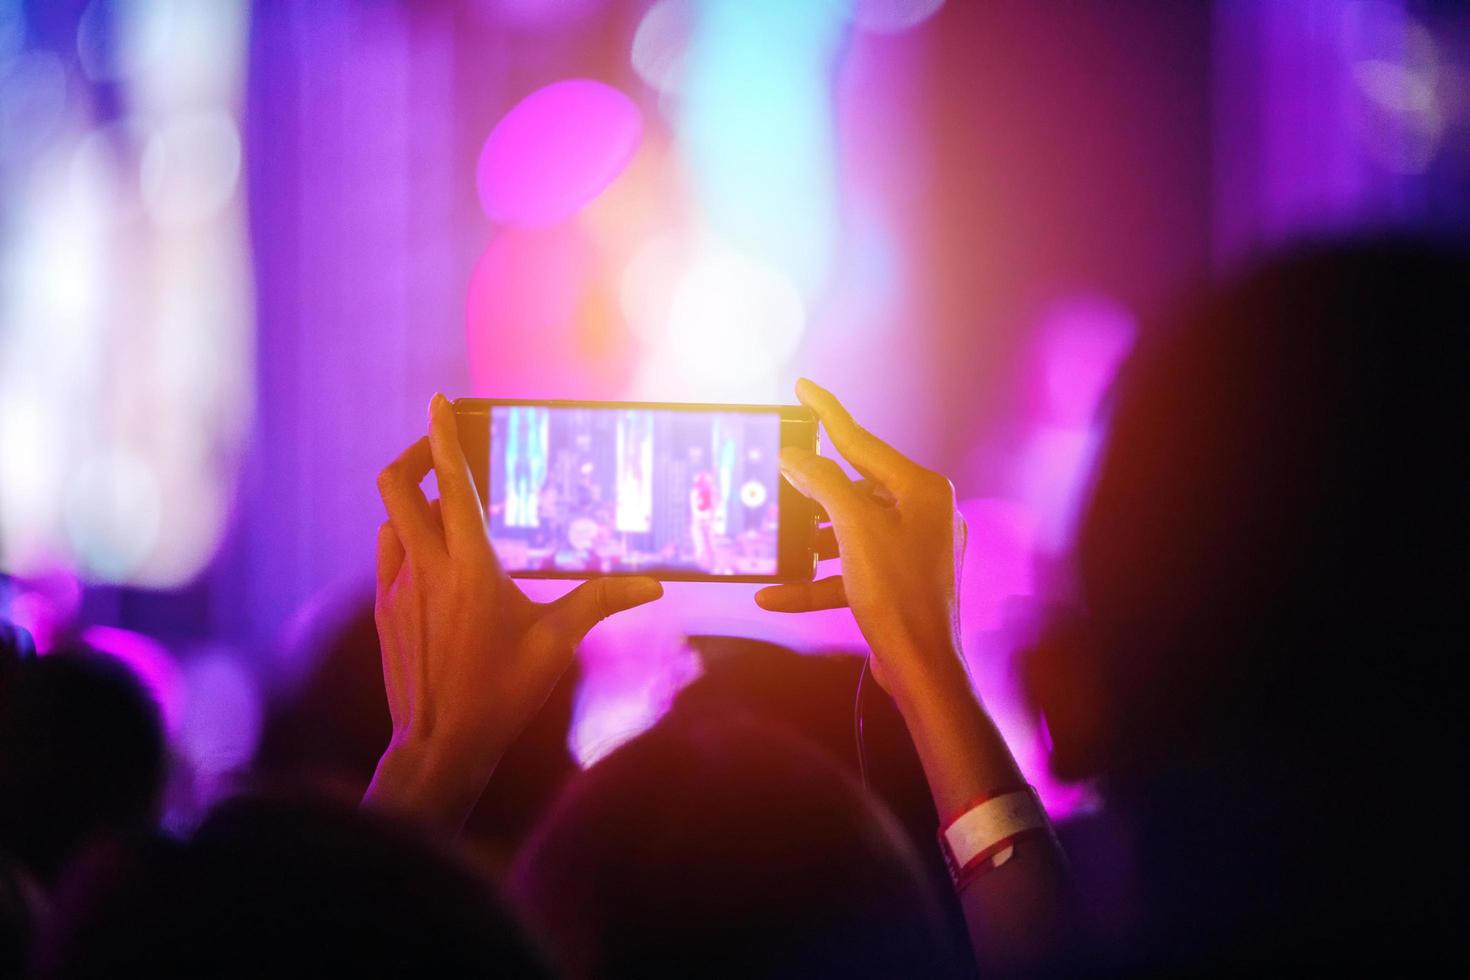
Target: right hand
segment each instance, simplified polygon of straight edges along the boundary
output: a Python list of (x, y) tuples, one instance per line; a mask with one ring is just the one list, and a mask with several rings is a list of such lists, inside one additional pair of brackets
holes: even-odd
[(785, 447), (781, 454), (781, 472), (796, 489), (819, 503), (832, 522), (818, 531), (818, 559), (842, 558), (842, 574), (810, 582), (776, 585), (757, 592), (756, 601), (765, 610), (800, 612), (849, 606), (874, 655), (874, 677), (896, 698), (937, 679), (947, 683), (957, 668), (963, 676), (958, 615), (958, 586), (966, 534), (965, 522), (956, 507), (954, 485), (940, 474), (921, 467), (861, 427), (833, 395), (804, 378), (795, 387), (800, 401), (815, 412), (835, 447), (865, 478), (854, 482), (835, 461), (800, 447)]

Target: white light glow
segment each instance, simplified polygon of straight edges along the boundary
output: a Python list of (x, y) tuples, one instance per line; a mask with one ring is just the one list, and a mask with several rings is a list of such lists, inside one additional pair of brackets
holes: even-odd
[(231, 118), (222, 112), (214, 111), (182, 115), (165, 124), (149, 138), (142, 160), (140, 180), (144, 205), (151, 217), (160, 224), (175, 226), (195, 224), (215, 216), (228, 204), (237, 187), (241, 164), (240, 137)]
[(156, 546), (162, 515), (162, 497), (159, 476), (141, 455), (119, 445), (84, 460), (70, 475), (65, 504), (66, 529), (75, 553), (90, 574), (108, 580), (126, 580), (147, 558)]
[(632, 44), (631, 62), (638, 76), (652, 88), (662, 93), (675, 93), (682, 87), (690, 44), (699, 10), (692, 0), (660, 0), (647, 10), (637, 27)]
[(620, 309), (629, 327), (649, 349), (656, 349), (664, 343), (667, 336), (669, 313), (680, 272), (687, 266), (688, 250), (677, 235), (662, 235), (651, 239), (638, 248), (625, 267), (619, 290)]
[(730, 251), (719, 251), (698, 262), (682, 279), (673, 296), (669, 313), (668, 356), (681, 381), (702, 400), (737, 400), (755, 396), (768, 397), (778, 380), (779, 370), (795, 351), (804, 330), (806, 317), (801, 295), (789, 279), (768, 266)]
[(146, 71), (165, 55), (175, 30), (177, 3), (173, 0), (92, 0), (83, 11), (78, 23), (76, 45), (79, 65), (88, 79), (98, 82), (110, 82), (130, 79)]

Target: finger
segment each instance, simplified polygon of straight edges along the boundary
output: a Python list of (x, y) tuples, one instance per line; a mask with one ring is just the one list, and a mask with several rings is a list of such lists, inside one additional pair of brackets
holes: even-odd
[(379, 473), (377, 485), (391, 523), (405, 552), (409, 555), (442, 547), (442, 536), (435, 531), (428, 503), (419, 485), (433, 464), (428, 439), (420, 437)]
[(815, 534), (814, 549), (819, 561), (833, 559), (839, 557), (839, 548), (834, 528), (830, 526), (819, 527)]
[(769, 611), (794, 613), (847, 607), (847, 601), (841, 576), (833, 576), (810, 582), (792, 583), (772, 586), (759, 590), (755, 595), (756, 604)]
[(405, 669), (400, 655), (399, 630), (402, 625), (398, 620), (404, 607), (402, 603), (395, 604), (391, 597), (403, 566), (404, 550), (390, 521), (380, 526), (377, 538), (377, 586), (374, 605), (374, 622), (379, 641), (382, 675), (391, 717), (396, 727), (408, 722), (410, 700), (404, 679)]
[(857, 517), (867, 503), (835, 460), (820, 456), (804, 447), (786, 446), (780, 450), (780, 468), (783, 475), (798, 491), (816, 501), (836, 523)]
[(796, 388), (798, 398), (816, 413), (838, 451), (863, 475), (897, 491), (909, 485), (922, 468), (859, 425), (832, 394), (804, 377), (798, 380)]
[(642, 577), (603, 577), (586, 582), (551, 604), (541, 623), (557, 645), (574, 646), (600, 621), (618, 612), (656, 600), (663, 595), (662, 585), (654, 579)]
[(446, 544), (451, 553), (471, 547), (487, 551), (484, 517), (465, 454), (459, 440), (457, 425), (451, 404), (443, 394), (435, 393), (430, 404), (429, 444), (438, 485)]
[(377, 595), (381, 598), (387, 593), (396, 578), (404, 558), (404, 549), (390, 521), (384, 521), (379, 528), (376, 547), (376, 579)]

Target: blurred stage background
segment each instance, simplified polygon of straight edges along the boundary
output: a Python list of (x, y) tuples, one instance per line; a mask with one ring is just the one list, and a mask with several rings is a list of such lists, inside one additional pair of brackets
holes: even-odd
[[(1065, 597), (1071, 523), (1099, 434), (1093, 418), (1115, 368), (1149, 315), (1189, 286), (1302, 236), (1380, 227), (1465, 227), (1470, 221), (1470, 15), (1463, 4), (1401, 0), (1032, 3), (1010, 0), (556, 0), (240, 2), (236, 0), (0, 0), (0, 544), (6, 609), (44, 644), (69, 627), (140, 665), (164, 698), (180, 750), (206, 781), (249, 759), (264, 697), (301, 677), (317, 637), (369, 595), (379, 467), (423, 429), (429, 395), (785, 401), (798, 374), (829, 385), (879, 434), (955, 479), (971, 529), (962, 611), (973, 675), (1032, 777), (1059, 814), (1084, 796), (1045, 777), (1045, 738), (1017, 693), (1010, 665), (1046, 602)], [(845, 612), (786, 620), (755, 610), (749, 586), (684, 585), (657, 605), (606, 623), (586, 646), (572, 747), (586, 761), (650, 722), (693, 668), (686, 632), (741, 633), (819, 651), (861, 644)]]

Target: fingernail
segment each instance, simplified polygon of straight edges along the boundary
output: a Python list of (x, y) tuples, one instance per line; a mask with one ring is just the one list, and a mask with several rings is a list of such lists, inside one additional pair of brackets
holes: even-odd
[(792, 446), (783, 446), (779, 452), (778, 465), (783, 472), (799, 468), (804, 462), (806, 454), (802, 447)]
[(629, 600), (637, 604), (647, 603), (663, 596), (663, 587), (659, 582), (649, 579), (634, 579), (629, 581), (625, 587)]
[(442, 393), (436, 392), (432, 397), (429, 406), (429, 413), (431, 417), (443, 411), (448, 405), (448, 400)]
[(796, 382), (796, 393), (799, 399), (805, 402), (806, 392), (804, 390), (815, 386), (814, 382), (804, 377), (799, 377)]

